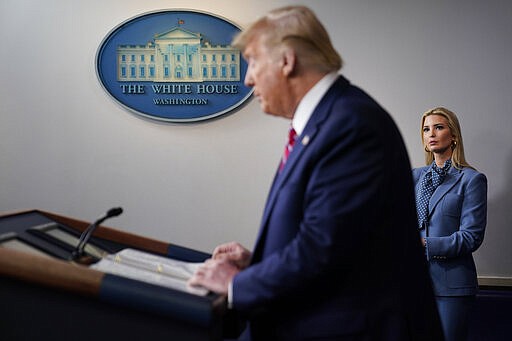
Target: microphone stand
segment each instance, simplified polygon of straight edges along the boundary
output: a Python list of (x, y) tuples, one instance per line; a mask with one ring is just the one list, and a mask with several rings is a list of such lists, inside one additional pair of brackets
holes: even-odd
[(75, 261), (81, 258), (85, 255), (84, 249), (91, 237), (97, 227), (107, 219), (112, 217), (119, 216), (123, 211), (122, 207), (117, 207), (111, 209), (102, 217), (97, 220), (91, 224), (84, 230), (80, 236), (78, 243), (76, 247), (71, 254), (71, 260)]

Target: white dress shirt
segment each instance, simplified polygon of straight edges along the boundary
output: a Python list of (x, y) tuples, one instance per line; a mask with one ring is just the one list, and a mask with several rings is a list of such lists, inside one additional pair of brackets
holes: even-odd
[(298, 136), (301, 135), (306, 125), (314, 110), (322, 98), (338, 77), (338, 72), (331, 72), (325, 76), (312, 87), (301, 100), (298, 105), (293, 117), (292, 122), (292, 126), (295, 130)]

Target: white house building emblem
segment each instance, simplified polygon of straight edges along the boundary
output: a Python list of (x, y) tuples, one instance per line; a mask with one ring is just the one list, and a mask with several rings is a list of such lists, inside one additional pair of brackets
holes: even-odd
[(250, 97), (252, 90), (244, 86), (243, 82), (247, 67), (239, 51), (230, 45), (231, 40), (241, 29), (224, 19), (208, 14), (194, 11), (180, 10), (147, 13), (127, 21), (116, 28), (105, 38), (98, 51), (96, 59), (97, 74), (104, 89), (119, 103), (137, 114), (158, 120), (174, 122), (191, 122), (204, 120), (220, 116), (233, 110), (242, 104)]

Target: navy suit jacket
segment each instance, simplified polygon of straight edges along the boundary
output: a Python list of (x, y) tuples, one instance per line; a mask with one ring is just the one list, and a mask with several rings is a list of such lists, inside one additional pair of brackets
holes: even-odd
[[(487, 180), (485, 175), (467, 167), (460, 170), (451, 166), (443, 182), (434, 192), (429, 202), (429, 222), (425, 232), (427, 239), (426, 255), (429, 262), (429, 268), (433, 283), (435, 294), (439, 296), (451, 296), (474, 295), (478, 289), (476, 268), (472, 254), (481, 244), (484, 238), (487, 216)], [(413, 169), (413, 176), (417, 189), (430, 166)]]
[(294, 147), (282, 172), (277, 174), (269, 194), (250, 266), (235, 276), (233, 283), (233, 307), (248, 318), (253, 340), (299, 340), (313, 338), (340, 340), (362, 334), (372, 340), (441, 340), (439, 324), (418, 231), (411, 227), (416, 224), (413, 185), (409, 160), (400, 133), (389, 115), (369, 96), (340, 76), (319, 103)]

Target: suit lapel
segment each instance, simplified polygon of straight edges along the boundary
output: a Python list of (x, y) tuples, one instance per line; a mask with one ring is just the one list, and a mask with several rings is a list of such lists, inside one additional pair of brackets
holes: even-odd
[(278, 196), (279, 191), (289, 178), (297, 164), (307, 148), (314, 140), (322, 125), (332, 111), (330, 109), (335, 98), (334, 91), (339, 92), (340, 87), (348, 86), (349, 82), (341, 75), (338, 80), (332, 85), (315, 109), (308, 122), (302, 134), (298, 137), (294, 147), (290, 154), (285, 166), (280, 173), (277, 171), (267, 199), (263, 214), (259, 233), (254, 252), (255, 255), (261, 251), (267, 230), (268, 226), (268, 221)]
[(313, 127), (307, 127), (301, 135), (297, 139), (295, 146), (290, 154), (285, 166), (280, 173), (277, 172), (272, 186), (270, 192), (265, 209), (262, 223), (265, 223), (274, 204), (278, 193), (280, 189), (289, 177), (302, 155), (314, 138), (318, 130), (318, 126), (316, 125)]
[(285, 166), (281, 172), (277, 171), (274, 178), (267, 200), (264, 210), (260, 228), (253, 254), (253, 261), (259, 261), (262, 255), (265, 237), (268, 229), (268, 220), (274, 207), (276, 201), (280, 190), (291, 174), (301, 156), (304, 152), (308, 145), (312, 140), (318, 129), (316, 127), (313, 129), (305, 129), (303, 133), (298, 137), (293, 149), (289, 156)]
[(462, 172), (454, 167), (451, 167), (445, 179), (437, 188), (430, 199), (429, 204), (429, 214), (430, 216), (439, 202), (446, 194), (449, 191), (459, 182), (462, 176)]

